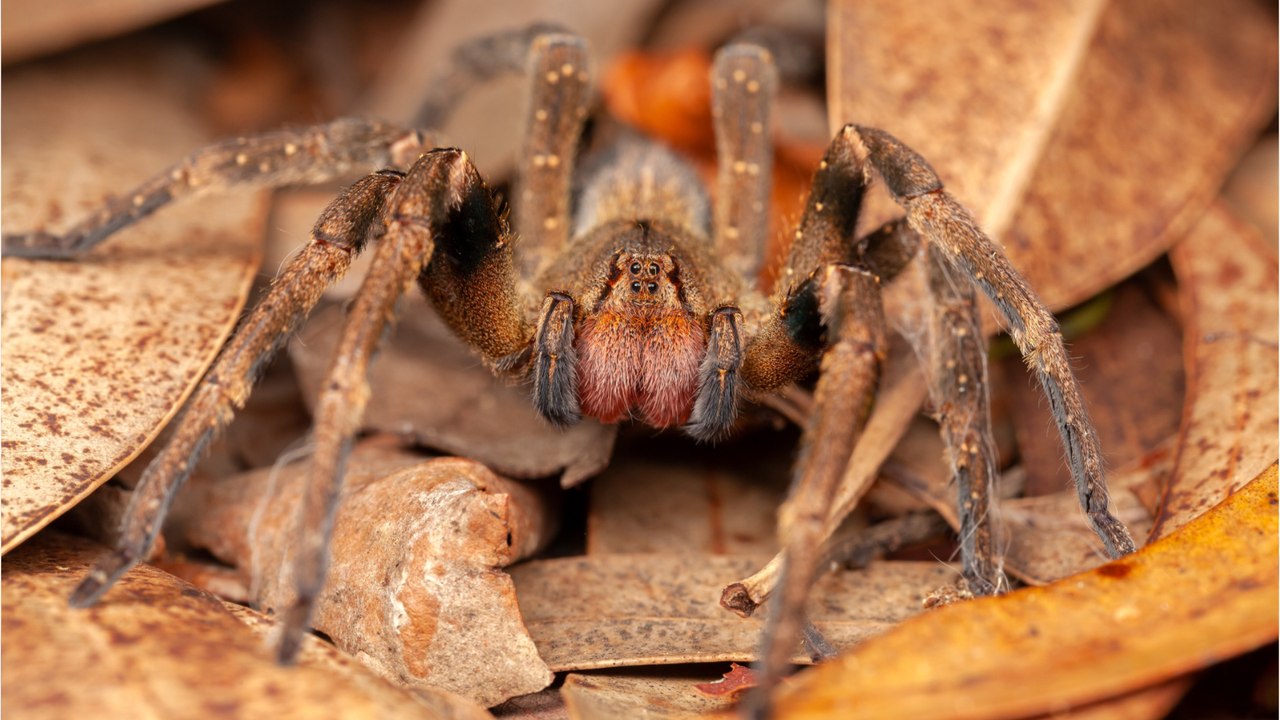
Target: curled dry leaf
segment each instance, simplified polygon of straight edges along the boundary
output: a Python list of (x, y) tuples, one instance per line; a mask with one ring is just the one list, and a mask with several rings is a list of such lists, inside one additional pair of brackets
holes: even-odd
[[(330, 571), (311, 623), (339, 646), (397, 684), (410, 688), (441, 687), (488, 705), (543, 688), (553, 680), (522, 624), (511, 580), (500, 568), (538, 549), (551, 530), (547, 507), (530, 489), (496, 476), (475, 461), (447, 458), (427, 460), (374, 447), (352, 453), (332, 537)], [(240, 568), (256, 604), (269, 612), (287, 607), (294, 597), (295, 513), (309, 466), (304, 462), (276, 470), (266, 469), (191, 488), (175, 511), (186, 539)]]
[(1258, 233), (1218, 205), (1171, 254), (1184, 306), (1187, 373), (1187, 402), (1172, 475), (1153, 537), (1164, 537), (1232, 493), (1280, 456), (1277, 440), (1277, 399), (1280, 395), (1276, 369), (1280, 356), (1277, 346), (1277, 266)]
[(1020, 717), (1089, 703), (1160, 683), (1276, 639), (1279, 572), (1275, 560), (1280, 548), (1276, 468), (1274, 464), (1240, 492), (1168, 536), (1120, 560), (1050, 585), (949, 606), (913, 619), (829, 663), (807, 671), (775, 698), (779, 718)]
[[(3, 416), (3, 550), (8, 551), (93, 490), (140, 452), (172, 416), (214, 356), (239, 314), (258, 264), (263, 215), (256, 194), (184, 203), (121, 233), (76, 263), (4, 259), (2, 355), (5, 408)], [(129, 54), (81, 56), (19, 68), (5, 74), (3, 195), (5, 231), (60, 230), (113, 194), (139, 182), (207, 140), (194, 113), (153, 92), (170, 62), (161, 50), (142, 48)]]
[[(1207, 4), (1165, 0), (1144, 3), (1098, 0), (940, 4), (923, 13), (914, 5), (883, 1), (842, 0), (832, 4), (829, 31), (832, 125), (850, 121), (885, 128), (929, 159), (957, 198), (972, 209), (1051, 308), (1079, 303), (1146, 264), (1179, 239), (1208, 206), (1237, 157), (1275, 110), (1276, 44), (1274, 21), (1259, 4), (1243, 0)], [(873, 222), (893, 212), (884, 204), (867, 219)]]
[[(511, 568), (525, 621), (543, 659), (555, 671), (698, 662), (751, 661), (757, 656), (763, 623), (759, 618), (743, 619), (725, 612), (718, 603), (725, 582), (752, 572), (768, 559), (764, 556), (714, 556), (688, 554), (682, 555), (607, 555), (534, 561)], [(953, 570), (938, 563), (883, 563), (826, 577), (815, 588), (809, 618), (836, 648), (846, 648), (919, 612), (925, 594), (958, 578)], [(797, 653), (796, 662), (810, 662), (807, 657)]]
[[(566, 431), (549, 425), (535, 411), (526, 388), (507, 386), (493, 377), (476, 356), (449, 332), (424, 299), (405, 297), (399, 321), (370, 369), (371, 396), (362, 422), (366, 428), (406, 435), (427, 446), (478, 460), (501, 474), (521, 478), (543, 477), (563, 472), (562, 483), (569, 487), (600, 471), (608, 462), (617, 428), (586, 419)], [(332, 305), (317, 310), (290, 346), (306, 399), (313, 403), (324, 378), (344, 315), (341, 306)]]
[(438, 703), (426, 703), (352, 663), (317, 660), (319, 641), (311, 640), (297, 667), (279, 667), (259, 635), (243, 624), (222, 602), (151, 566), (142, 565), (126, 575), (98, 605), (86, 610), (70, 609), (65, 598), (103, 548), (78, 538), (47, 532), (5, 557), (2, 586), (4, 650), (0, 708), (7, 717), (52, 717), (204, 718), (214, 716), (290, 718), (331, 717), (358, 718), (483, 718), (483, 713), (458, 701), (455, 715), (440, 714)]

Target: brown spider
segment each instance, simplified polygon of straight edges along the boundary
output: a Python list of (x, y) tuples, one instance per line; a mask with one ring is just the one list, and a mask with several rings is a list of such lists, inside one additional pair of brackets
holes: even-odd
[[(527, 71), (532, 88), (515, 194), (513, 233), (465, 152), (436, 148), (433, 133), (355, 119), (229, 141), (197, 152), (60, 236), (40, 233), (4, 237), (4, 252), (35, 257), (73, 257), (178, 197), (236, 185), (273, 186), (321, 181), (361, 168), (389, 166), (350, 185), (320, 216), (309, 243), (282, 268), (266, 295), (246, 316), (178, 417), (172, 438), (146, 470), (127, 513), (119, 543), (76, 588), (71, 603), (89, 606), (149, 551), (174, 496), (208, 443), (245, 401), (257, 373), (367, 242), (376, 241), (374, 262), (353, 304), (315, 411), (313, 477), (301, 509), (296, 604), (285, 613), (280, 659), (293, 659), (325, 577), (329, 534), (341, 485), (343, 463), (367, 400), (366, 367), (392, 316), (396, 300), (415, 280), (454, 332), (479, 352), (497, 373), (527, 379), (538, 411), (553, 424), (570, 425), (586, 415), (611, 423), (633, 418), (659, 428), (678, 426), (697, 439), (712, 440), (731, 430), (740, 404), (821, 371), (791, 494), (779, 517), (784, 574), (762, 657), (766, 690), (804, 629), (803, 605), (827, 538), (830, 506), (845, 463), (872, 403), (886, 340), (879, 284), (893, 278), (925, 240), (935, 309), (935, 398), (961, 491), (964, 574), (978, 593), (993, 593), (1004, 580), (993, 564), (984, 490), (992, 478), (984, 351), (973, 320), (973, 283), (993, 300), (1050, 400), (1085, 513), (1113, 558), (1135, 548), (1126, 528), (1110, 513), (1099, 449), (1053, 318), (995, 245), (946, 191), (925, 160), (884, 131), (849, 124), (837, 132), (817, 170), (810, 197), (775, 293), (766, 298), (753, 282), (762, 262), (770, 178), (770, 114), (778, 78), (770, 53), (755, 45), (735, 44), (718, 53), (712, 73), (719, 165), (715, 211), (694, 174), (666, 149), (625, 132), (586, 161), (575, 192), (575, 160), (589, 104), (588, 60), (583, 40), (545, 27), (475, 41), (461, 50), (437, 95), (506, 70)], [(862, 198), (874, 173), (907, 213), (862, 239), (853, 236)]]

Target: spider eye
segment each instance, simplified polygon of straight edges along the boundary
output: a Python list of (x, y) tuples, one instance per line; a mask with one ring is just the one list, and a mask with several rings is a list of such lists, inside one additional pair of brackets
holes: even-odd
[(633, 262), (630, 267), (630, 272), (633, 274), (639, 274), (641, 267), (638, 262)]
[(658, 273), (660, 268), (657, 263), (651, 263), (648, 268), (649, 274), (654, 275)]
[(655, 282), (650, 282), (647, 286), (649, 293), (653, 293), (657, 291), (658, 286)]
[(634, 292), (639, 292), (641, 288), (641, 283), (637, 281), (631, 283), (631, 290)]

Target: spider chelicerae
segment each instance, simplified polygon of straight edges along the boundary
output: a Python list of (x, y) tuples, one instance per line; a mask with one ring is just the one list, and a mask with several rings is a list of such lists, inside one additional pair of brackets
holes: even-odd
[[(308, 244), (285, 264), (260, 302), (247, 314), (175, 421), (172, 438), (146, 470), (124, 519), (120, 540), (73, 592), (73, 605), (92, 605), (127, 570), (147, 555), (173, 497), (212, 438), (245, 402), (257, 373), (365, 246), (374, 245), (373, 265), (353, 302), (315, 411), (311, 482), (301, 512), (296, 604), (285, 613), (280, 658), (293, 659), (326, 575), (328, 538), (341, 486), (341, 469), (367, 400), (366, 368), (399, 298), (415, 280), (453, 331), (476, 350), (497, 373), (529, 381), (536, 409), (552, 424), (569, 425), (588, 415), (609, 423), (632, 419), (709, 441), (731, 431), (740, 405), (819, 372), (791, 495), (779, 514), (782, 572), (762, 663), (766, 690), (804, 629), (803, 606), (830, 529), (830, 509), (844, 465), (870, 409), (887, 341), (879, 289), (923, 248), (935, 308), (934, 399), (960, 493), (963, 573), (976, 593), (994, 593), (1005, 582), (993, 556), (986, 490), (993, 478), (984, 350), (974, 319), (974, 285), (993, 301), (1050, 401), (1085, 514), (1113, 558), (1135, 548), (1125, 527), (1110, 513), (1100, 451), (1054, 319), (996, 246), (946, 191), (925, 159), (882, 130), (850, 124), (837, 131), (814, 175), (812, 190), (774, 291), (766, 297), (754, 282), (763, 262), (771, 167), (770, 120), (778, 76), (770, 52), (753, 44), (732, 44), (717, 55), (711, 77), (718, 156), (715, 206), (694, 173), (670, 151), (633, 133), (619, 130), (579, 163), (577, 156), (591, 100), (588, 53), (582, 39), (553, 28), (538, 27), (474, 41), (460, 49), (435, 98), (501, 72), (527, 72), (531, 88), (510, 226), (464, 151), (439, 148), (436, 134), (358, 118), (233, 140), (201, 149), (62, 234), (5, 235), (5, 254), (71, 258), (177, 198), (233, 187), (313, 183), (381, 167), (345, 189), (319, 217)], [(854, 235), (862, 197), (877, 175), (906, 214), (863, 237)], [(745, 614), (773, 590), (772, 586), (727, 601)]]

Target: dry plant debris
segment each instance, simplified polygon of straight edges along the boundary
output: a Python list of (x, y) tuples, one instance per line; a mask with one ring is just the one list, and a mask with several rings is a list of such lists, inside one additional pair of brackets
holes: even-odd
[[(685, 554), (681, 555), (606, 555), (531, 561), (511, 568), (522, 615), (541, 656), (554, 671), (700, 662), (750, 661), (757, 656), (761, 619), (744, 620), (723, 610), (718, 603), (726, 579), (741, 577), (763, 564), (767, 557), (758, 555), (720, 556)], [(936, 562), (888, 562), (875, 564), (863, 570), (829, 575), (817, 584), (810, 609), (812, 621), (836, 648), (847, 648), (919, 612), (926, 594), (957, 579), (956, 571)], [(795, 662), (811, 662), (797, 647)]]
[[(782, 717), (849, 709), (892, 717), (972, 710), (971, 718), (1073, 709), (1072, 718), (1161, 717), (1187, 688), (1186, 671), (1275, 638), (1276, 252), (1212, 202), (1226, 172), (1275, 106), (1274, 18), (1243, 0), (1216, 5), (1108, 0), (949, 6), (927, 14), (895, 3), (837, 0), (829, 5), (831, 116), (884, 126), (929, 156), (955, 194), (980, 214), (1051, 306), (1069, 307), (1108, 287), (1172, 246), (1178, 298), (1143, 304), (1122, 287), (1102, 324), (1073, 347), (1119, 386), (1144, 368), (1116, 349), (1118, 335), (1137, 353), (1141, 331), (1161, 357), (1159, 383), (1178, 374), (1171, 317), (1182, 321), (1186, 398), (1167, 391), (1096, 408), (1117, 423), (1111, 479), (1119, 514), (1143, 535), (1154, 525), (1157, 542), (1119, 565), (1105, 565), (1069, 491), (1002, 501), (1009, 573), (1040, 588), (928, 612), (826, 667), (800, 674), (783, 694)], [(743, 469), (706, 454), (634, 457), (653, 438), (624, 437), (622, 459), (591, 485), (585, 555), (516, 564), (509, 579), (501, 568), (541, 546), (556, 518), (538, 496), (471, 463), (365, 447), (350, 477), (331, 585), (317, 624), (342, 648), (413, 691), (393, 687), (314, 637), (297, 672), (274, 667), (262, 638), (270, 619), (218, 603), (144, 566), (90, 612), (70, 613), (61, 602), (93, 549), (48, 532), (6, 557), (4, 584), (4, 710), (146, 707), (137, 692), (161, 703), (156, 716), (198, 715), (219, 699), (251, 713), (487, 717), (479, 706), (436, 687), (443, 685), (488, 704), (545, 686), (552, 670), (569, 672), (561, 690), (521, 696), (497, 709), (502, 717), (687, 717), (725, 709), (725, 701), (694, 688), (722, 674), (723, 664), (637, 668), (632, 666), (751, 659), (761, 622), (736, 618), (715, 606), (724, 584), (756, 570), (775, 549), (771, 520), (792, 448), (757, 427), (745, 441), (774, 459)], [(231, 324), (255, 265), (263, 219), (252, 196), (173, 208), (73, 265), (4, 261), (4, 549), (13, 547), (135, 455), (163, 424)], [(75, 70), (98, 84), (55, 82), (68, 60), (6, 70), (5, 229), (57, 223), (201, 144), (201, 120), (144, 85), (155, 52), (140, 60), (82, 61)], [(612, 427), (557, 436), (535, 422), (522, 389), (502, 387), (418, 312), (416, 298), (376, 363), (366, 428), (478, 461), (507, 477), (561, 477), (569, 484), (599, 472), (614, 448)], [(373, 93), (375, 105), (403, 120), (421, 99), (420, 79), (459, 40), (510, 23), (559, 18), (590, 36), (603, 62), (639, 38), (728, 36), (740, 20), (680, 30), (676, 19), (717, 13), (711, 4), (628, 2), (604, 12), (592, 2), (504, 2), (493, 18), (479, 18), (465, 1), (433, 2), (399, 41), (405, 49)], [(169, 555), (164, 564), (271, 608), (287, 598), (295, 466), (192, 487), (181, 532), (235, 565), (233, 569)], [(931, 507), (954, 524), (954, 500), (933, 423), (918, 417), (925, 385), (905, 344), (895, 350), (865, 436), (850, 461), (848, 508), (866, 491), (878, 500), (903, 487), (893, 511)], [(919, 613), (923, 598), (954, 580), (949, 546), (929, 546), (925, 563), (884, 562), (824, 579), (812, 609), (817, 626), (843, 649)], [(89, 393), (30, 400), (10, 369), (49, 384), (49, 345), (67, 314), (51, 312), (49, 292), (67, 293), (73, 317), (146, 312), (164, 363), (138, 362), (134, 340), (108, 327), (59, 339), (59, 356), (85, 351), (100, 359), (66, 374), (82, 387), (111, 375), (136, 374), (110, 391), (130, 400), (126, 418), (94, 416)], [(709, 158), (699, 93), (661, 94), (705, 76), (708, 46), (659, 61), (642, 54), (604, 88), (615, 111), (618, 91), (633, 92), (633, 111), (677, 111), (651, 127)], [(47, 443), (62, 436), (32, 420), (30, 439), (13, 430), (20, 404), (57, 415), (59, 432), (82, 418), (120, 437), (26, 455), (93, 467), (98, 479), (66, 487), (64, 467), (29, 475), (13, 471), (15, 441)], [(1057, 448), (1037, 449), (1038, 423), (1014, 397), (1005, 485), (1056, 489)], [(512, 101), (513, 87), (502, 85), (457, 115), (457, 136), (488, 167), (501, 169), (512, 142), (492, 104)], [(814, 159), (810, 139), (778, 138), (774, 222), (791, 220)], [(309, 397), (341, 309), (317, 314), (292, 352)], [(228, 432), (236, 462), (270, 466), (285, 439), (253, 429), (274, 422), (258, 414)], [(887, 301), (903, 335), (918, 341), (920, 274), (904, 274)], [(91, 133), (66, 106), (43, 106), (65, 95), (95, 112)], [(400, 598), (386, 588), (404, 570), (422, 585)], [(91, 696), (61, 680), (101, 673)], [(294, 418), (300, 402), (284, 393), (280, 418)], [(799, 417), (805, 394), (796, 392), (784, 406)], [(352, 673), (332, 680), (314, 662)], [(1270, 464), (1272, 474), (1231, 495)]]

